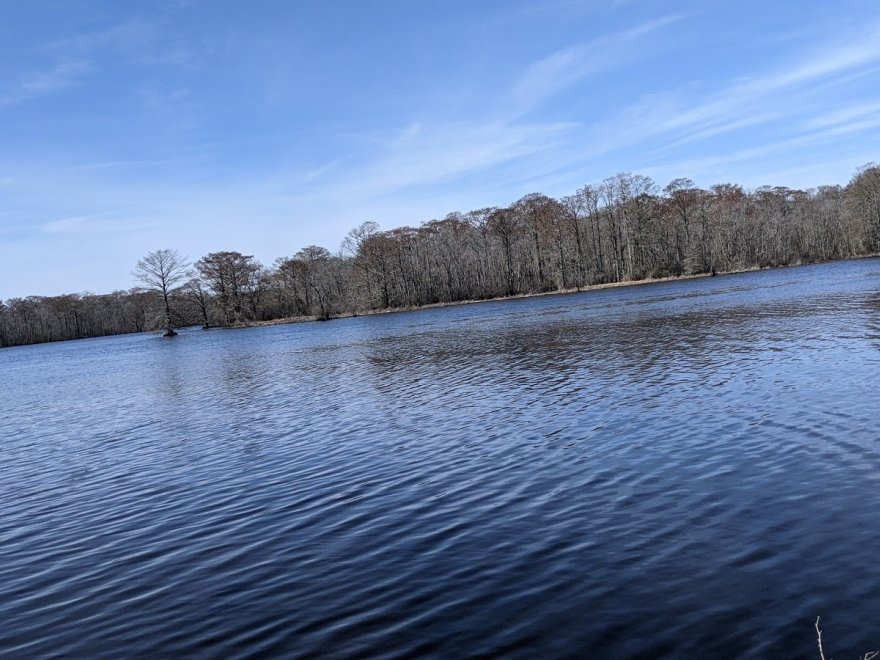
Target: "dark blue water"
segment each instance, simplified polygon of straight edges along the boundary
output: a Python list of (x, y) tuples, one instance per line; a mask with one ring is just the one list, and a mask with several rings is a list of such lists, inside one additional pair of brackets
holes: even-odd
[(23, 656), (415, 656), (505, 655), (527, 657), (817, 657), (813, 622), (821, 614), (828, 656), (853, 657), (880, 644), (880, 262), (876, 259), (695, 280), (272, 328), (183, 333), (173, 341), (143, 334), (0, 351), (0, 655)]

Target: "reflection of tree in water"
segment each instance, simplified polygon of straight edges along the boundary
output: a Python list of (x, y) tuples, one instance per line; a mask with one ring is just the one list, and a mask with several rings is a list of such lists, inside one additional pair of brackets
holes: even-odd
[(869, 318), (868, 325), (871, 331), (871, 337), (874, 347), (880, 350), (880, 291), (871, 294), (865, 297), (864, 306), (869, 312)]
[[(843, 295), (836, 297), (821, 296), (756, 305), (742, 305), (673, 313), (649, 311), (554, 321), (527, 319), (525, 323), (513, 324), (505, 328), (470, 328), (397, 338), (375, 344), (367, 359), (384, 384), (424, 378), (427, 370), (433, 379), (453, 384), (474, 379), (536, 385), (573, 377), (591, 377), (601, 381), (663, 381), (668, 377), (682, 378), (686, 374), (709, 377), (714, 369), (723, 368), (734, 360), (760, 359), (760, 354), (786, 344), (798, 346), (821, 337), (823, 316), (836, 314), (835, 327), (841, 324), (840, 314), (851, 313), (852, 296)], [(880, 310), (880, 297), (873, 300)]]

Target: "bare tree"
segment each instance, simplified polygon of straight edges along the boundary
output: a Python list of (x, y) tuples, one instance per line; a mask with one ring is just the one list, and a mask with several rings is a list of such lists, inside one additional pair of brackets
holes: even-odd
[(138, 262), (133, 274), (144, 286), (160, 295), (164, 306), (164, 336), (171, 337), (177, 335), (172, 322), (170, 296), (174, 287), (186, 277), (188, 265), (186, 258), (180, 255), (177, 251), (168, 249), (161, 249), (148, 254)]
[(864, 234), (868, 250), (875, 252), (880, 250), (880, 167), (873, 163), (869, 163), (860, 167), (847, 188), (849, 193), (851, 213), (864, 223)]
[(188, 271), (187, 276), (187, 280), (181, 287), (183, 298), (192, 306), (196, 309), (204, 330), (210, 328), (210, 317), (209, 313), (211, 305), (211, 301), (210, 294), (207, 287), (195, 271)]
[(838, 259), (880, 252), (880, 166), (869, 164), (859, 169), (849, 184), (802, 190), (766, 186), (750, 191), (731, 183), (701, 188), (689, 179), (675, 179), (662, 191), (647, 177), (624, 172), (560, 200), (534, 193), (506, 206), (450, 214), (441, 220), (383, 231), (372, 221), (350, 230), (336, 256), (317, 246), (309, 246), (266, 269), (253, 257), (236, 252), (214, 252), (197, 261), (187, 276), (185, 259), (172, 250), (158, 250), (140, 260), (134, 274), (145, 287), (102, 295), (88, 293), (49, 297), (31, 296), (0, 302), (0, 346), (6, 346), (141, 331), (163, 317), (166, 334), (174, 335), (174, 324), (229, 325), (311, 314), (321, 319), (379, 309), (537, 293), (559, 288), (638, 279), (730, 271)]
[(204, 283), (210, 288), (217, 298), (226, 325), (240, 323), (249, 317), (256, 316), (258, 299), (263, 287), (260, 281), (261, 265), (250, 255), (244, 255), (236, 251), (223, 251), (206, 255), (196, 262), (195, 266)]

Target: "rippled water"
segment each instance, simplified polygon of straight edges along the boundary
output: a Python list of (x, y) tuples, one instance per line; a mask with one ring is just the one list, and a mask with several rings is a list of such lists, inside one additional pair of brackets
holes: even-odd
[(0, 465), (0, 654), (32, 656), (429, 655), (648, 657), (817, 657), (813, 621), (821, 614), (827, 650), (842, 659), (880, 646), (880, 259), (299, 325), (232, 331), (185, 331), (174, 341), (144, 334), (0, 351), (2, 461)]

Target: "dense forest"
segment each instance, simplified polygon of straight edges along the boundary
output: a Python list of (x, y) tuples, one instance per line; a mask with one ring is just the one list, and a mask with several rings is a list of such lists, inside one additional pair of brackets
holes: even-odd
[(859, 169), (847, 186), (823, 186), (809, 191), (765, 186), (750, 192), (735, 184), (719, 184), (703, 190), (687, 179), (676, 179), (661, 189), (645, 175), (622, 173), (560, 199), (531, 193), (510, 205), (449, 214), (444, 219), (382, 231), (376, 223), (366, 222), (348, 232), (337, 255), (322, 247), (310, 246), (267, 267), (250, 256), (233, 251), (211, 253), (190, 264), (174, 250), (154, 251), (138, 263), (134, 273), (142, 287), (102, 295), (75, 294), (47, 297), (33, 296), (0, 302), (0, 346), (7, 346), (160, 329), (169, 334), (182, 325), (230, 326), (295, 317), (326, 319), (345, 314), (581, 288), (597, 284), (798, 264), (873, 254), (880, 252), (880, 168), (872, 163)]

